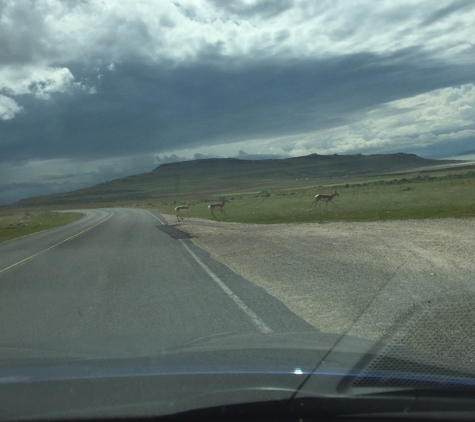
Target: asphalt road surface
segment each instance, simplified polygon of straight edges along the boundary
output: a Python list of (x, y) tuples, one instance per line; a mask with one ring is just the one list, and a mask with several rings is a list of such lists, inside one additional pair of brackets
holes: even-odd
[(213, 259), (204, 251), (191, 243), (185, 234), (170, 226), (165, 226), (165, 220), (157, 213), (139, 209), (84, 210), (84, 217), (67, 225), (0, 244), (0, 343), (21, 343), (50, 342), (83, 338), (146, 337), (159, 338), (163, 347), (170, 347), (192, 339), (224, 333), (262, 333), (296, 331), (315, 331), (315, 328), (292, 313), (283, 303)]

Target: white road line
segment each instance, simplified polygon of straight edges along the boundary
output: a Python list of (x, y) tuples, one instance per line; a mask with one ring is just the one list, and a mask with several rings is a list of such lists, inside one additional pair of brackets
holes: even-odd
[(110, 218), (114, 215), (114, 212), (110, 212), (112, 213), (106, 218), (84, 230), (66, 239), (39, 252), (13, 264), (1, 270), (0, 269), (0, 274), (9, 270), (27, 261), (32, 259), (37, 256), (53, 248), (57, 247), (57, 246), (75, 238), (108, 220)]
[(162, 221), (162, 220), (155, 215), (149, 211), (147, 210), (143, 210), (147, 212), (155, 218), (163, 225), (168, 225)]
[[(251, 309), (235, 294), (228, 288), (226, 284), (207, 267), (192, 251), (183, 241), (182, 239), (178, 239), (183, 246), (190, 254), (195, 260), (216, 283), (234, 302), (250, 319), (253, 324), (263, 333), (273, 333), (274, 331), (263, 321), (259, 317), (255, 312)], [(163, 225), (167, 225), (148, 210), (143, 210), (146, 211), (158, 220)]]
[(235, 303), (251, 320), (258, 329), (263, 333), (273, 333), (273, 330), (262, 321), (255, 312), (250, 309), (243, 301), (228, 288), (226, 284), (209, 269), (191, 250), (183, 241), (184, 240), (179, 239), (179, 240), (185, 248), (195, 260), (216, 283)]

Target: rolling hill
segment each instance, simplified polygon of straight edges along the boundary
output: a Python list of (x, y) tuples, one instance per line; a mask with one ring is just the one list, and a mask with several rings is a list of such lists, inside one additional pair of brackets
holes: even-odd
[(320, 155), (316, 154), (300, 157), (276, 160), (206, 159), (164, 164), (147, 173), (127, 177), (96, 185), (92, 187), (65, 193), (24, 199), (12, 205), (21, 207), (40, 206), (76, 206), (125, 203), (132, 201), (156, 200), (161, 198), (196, 197), (203, 194), (211, 195), (225, 192), (296, 186), (302, 179), (306, 180), (375, 175), (404, 171), (424, 167), (437, 166), (456, 162), (425, 159), (412, 154), (398, 153), (382, 155)]

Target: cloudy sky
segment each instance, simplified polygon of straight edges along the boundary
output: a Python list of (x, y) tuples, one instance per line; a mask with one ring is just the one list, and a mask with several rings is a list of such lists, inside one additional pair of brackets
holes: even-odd
[(213, 156), (250, 158), (299, 156), (312, 153), (333, 154), (412, 152), (425, 157), (446, 157), (475, 148), (475, 1), (471, 0), (377, 0), (174, 0), (0, 0), (0, 205), (25, 197), (71, 190), (120, 177), (149, 171), (164, 162)]

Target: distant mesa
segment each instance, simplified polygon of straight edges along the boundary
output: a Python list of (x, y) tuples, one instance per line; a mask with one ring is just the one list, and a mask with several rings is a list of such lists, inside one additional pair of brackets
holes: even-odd
[(160, 200), (191, 199), (204, 195), (208, 197), (219, 196), (227, 192), (235, 192), (256, 189), (261, 190), (267, 186), (288, 186), (298, 180), (311, 180), (387, 174), (460, 162), (456, 160), (435, 160), (422, 158), (414, 154), (398, 153), (393, 154), (361, 155), (322, 155), (314, 154), (298, 157), (279, 159), (264, 159), (212, 158), (164, 163), (150, 172), (118, 179), (76, 191), (59, 194), (24, 199), (9, 206), (47, 206), (62, 207), (105, 206), (113, 204), (135, 204), (139, 202), (155, 202)]

